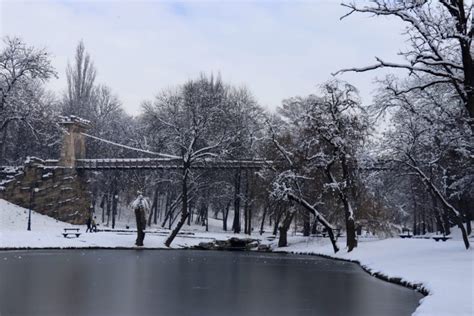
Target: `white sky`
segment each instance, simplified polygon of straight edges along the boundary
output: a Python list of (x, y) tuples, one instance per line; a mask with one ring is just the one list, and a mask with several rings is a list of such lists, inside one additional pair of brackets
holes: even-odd
[[(282, 99), (314, 92), (316, 85), (330, 78), (331, 73), (343, 68), (373, 64), (375, 55), (390, 60), (398, 59), (396, 54), (404, 44), (401, 25), (392, 20), (356, 15), (340, 21), (340, 17), (348, 11), (340, 5), (340, 0), (286, 1), (130, 1), (42, 1), (0, 0), (0, 35), (21, 36), (29, 44), (39, 47), (46, 47), (53, 55), (53, 61), (60, 78), (52, 80), (48, 86), (59, 94), (66, 87), (65, 70), (68, 60), (72, 60), (77, 42), (82, 39), (98, 70), (97, 83), (108, 84), (121, 99), (127, 112), (137, 115), (142, 101), (152, 99), (160, 90), (184, 83), (187, 79), (197, 77), (200, 72), (211, 73), (220, 72), (224, 81), (248, 87), (263, 106), (272, 109), (281, 104)], [(374, 72), (365, 74), (347, 74), (339, 76), (360, 88), (364, 103), (370, 103), (374, 76), (383, 74)]]

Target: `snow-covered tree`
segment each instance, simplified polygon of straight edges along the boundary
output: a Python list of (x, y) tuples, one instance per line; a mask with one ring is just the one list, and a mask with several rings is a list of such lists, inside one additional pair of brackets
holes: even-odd
[[(394, 126), (386, 132), (380, 143), (381, 150), (379, 158), (394, 168), (398, 168), (399, 173), (414, 176), (425, 185), (428, 195), (432, 195), (442, 206), (445, 219), (457, 225), (461, 230), (466, 248), (469, 247), (468, 233), (463, 224), (467, 216), (466, 222), (470, 221), (470, 210), (456, 206), (456, 201), (472, 200), (474, 179), (474, 166), (472, 158), (474, 154), (473, 132), (464, 118), (463, 108), (458, 105), (463, 101), (457, 98), (452, 99), (451, 86), (446, 84), (427, 88), (423, 90), (413, 90), (402, 95), (396, 93), (392, 90), (382, 89), (376, 100), (376, 108), (391, 108), (392, 121)], [(408, 82), (407, 86), (414, 83)]]
[(37, 49), (28, 45), (19, 38), (15, 37), (5, 37), (3, 40), (3, 46), (0, 52), (0, 162), (4, 162), (6, 147), (10, 137), (15, 138), (19, 129), (45, 142), (45, 139), (39, 136), (40, 130), (36, 129), (35, 125), (40, 124), (42, 119), (48, 114), (43, 115), (40, 109), (45, 107), (51, 106), (52, 101), (44, 90), (42, 84), (52, 77), (57, 76), (51, 64), (49, 53), (43, 49)]
[(365, 13), (377, 16), (388, 16), (401, 20), (406, 26), (404, 34), (408, 37), (409, 47), (400, 53), (407, 63), (399, 63), (389, 62), (376, 57), (377, 63), (367, 67), (345, 69), (341, 72), (348, 71), (362, 72), (382, 68), (403, 69), (407, 71), (410, 76), (419, 79), (410, 81), (410, 85), (399, 86), (395, 81), (388, 88), (393, 90), (398, 94), (402, 94), (417, 90), (423, 90), (429, 87), (435, 88), (447, 85), (451, 87), (451, 95), (461, 100), (458, 104), (470, 119), (471, 129), (474, 129), (474, 66), (472, 48), (472, 39), (474, 31), (473, 14), (473, 1), (455, 0), (403, 0), (372, 0), (361, 2), (348, 2), (341, 4), (350, 10), (346, 16), (356, 13)]
[(312, 133), (307, 141), (303, 143), (308, 155), (306, 159), (312, 162), (312, 166), (323, 170), (327, 178), (325, 186), (334, 191), (343, 205), (347, 239), (347, 246), (350, 252), (357, 244), (355, 233), (355, 207), (353, 189), (357, 185), (356, 178), (359, 150), (363, 147), (368, 131), (368, 122), (365, 110), (361, 107), (356, 88), (349, 84), (335, 80), (333, 80), (321, 85), (321, 96), (312, 95), (306, 98), (296, 98), (286, 101), (285, 107), (307, 108), (304, 114), (303, 121)]
[(221, 158), (226, 152), (232, 138), (231, 130), (227, 127), (231, 125), (229, 113), (229, 103), (227, 99), (228, 88), (224, 84), (220, 78), (202, 76), (198, 79), (189, 81), (175, 91), (166, 91), (158, 95), (153, 103), (144, 103), (144, 120), (150, 132), (158, 135), (165, 147), (161, 148), (179, 159), (182, 165), (181, 182), (182, 187), (181, 198), (181, 217), (165, 244), (169, 246), (189, 216), (190, 183), (199, 175), (192, 171), (196, 163), (203, 163), (207, 159), (215, 160)]

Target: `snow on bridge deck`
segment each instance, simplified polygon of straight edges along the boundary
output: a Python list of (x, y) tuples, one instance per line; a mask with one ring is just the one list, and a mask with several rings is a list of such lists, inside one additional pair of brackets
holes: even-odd
[[(109, 158), (107, 159), (76, 159), (76, 168), (86, 170), (117, 169), (183, 169), (183, 163), (180, 159), (164, 158)], [(272, 161), (262, 160), (201, 160), (193, 162), (192, 167), (194, 169), (261, 169), (272, 164)]]

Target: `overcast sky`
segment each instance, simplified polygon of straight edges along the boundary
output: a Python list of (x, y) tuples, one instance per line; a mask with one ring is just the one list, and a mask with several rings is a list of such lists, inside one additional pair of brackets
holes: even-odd
[[(82, 39), (98, 70), (97, 82), (109, 85), (122, 101), (127, 112), (137, 115), (142, 101), (151, 99), (161, 90), (184, 83), (187, 79), (196, 77), (202, 72), (215, 74), (220, 72), (224, 81), (248, 87), (263, 106), (272, 109), (281, 104), (282, 99), (297, 95), (306, 95), (315, 91), (317, 85), (330, 78), (332, 73), (341, 68), (373, 64), (375, 56), (393, 60), (403, 44), (402, 27), (396, 21), (359, 15), (339, 20), (348, 10), (340, 6), (340, 0), (286, 1), (111, 1), (35, 1), (1, 0), (0, 35), (21, 36), (28, 44), (47, 48), (53, 55), (53, 63), (60, 77), (51, 81), (49, 87), (59, 93), (66, 87), (65, 70), (68, 60), (72, 60), (77, 42)], [(365, 103), (370, 103), (374, 77), (383, 73), (366, 74), (346, 74), (339, 77), (357, 86)]]

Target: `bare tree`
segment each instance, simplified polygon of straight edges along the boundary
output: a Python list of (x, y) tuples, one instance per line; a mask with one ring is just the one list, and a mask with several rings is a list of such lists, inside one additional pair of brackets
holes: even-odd
[(76, 115), (88, 119), (92, 119), (92, 101), (94, 89), (94, 84), (96, 76), (96, 70), (89, 54), (85, 52), (85, 47), (83, 41), (80, 41), (76, 49), (75, 59), (73, 65), (69, 64), (66, 69), (67, 89), (63, 103), (63, 113), (69, 115)]
[(403, 63), (388, 62), (376, 57), (377, 63), (367, 67), (343, 69), (338, 72), (354, 71), (361, 72), (382, 68), (402, 69), (407, 70), (409, 74), (422, 80), (412, 81), (412, 86), (400, 87), (395, 83), (388, 87), (398, 94), (403, 94), (415, 90), (423, 90), (427, 88), (447, 84), (452, 87), (453, 95), (462, 100), (460, 104), (467, 112), (471, 122), (471, 128), (474, 128), (474, 67), (472, 49), (472, 37), (474, 32), (473, 13), (473, 4), (463, 0), (440, 0), (430, 1), (426, 0), (414, 1), (382, 0), (372, 0), (369, 4), (352, 2), (341, 4), (351, 10), (343, 18), (354, 13), (366, 13), (378, 16), (388, 16), (397, 18), (407, 25), (405, 32), (411, 45), (409, 49), (401, 53), (407, 62)]
[[(274, 234), (276, 234), (277, 226), (280, 233), (278, 246), (287, 246), (287, 231), (298, 209), (312, 214), (319, 223), (326, 229), (328, 233), (335, 252), (339, 251), (334, 233), (335, 228), (315, 206), (307, 200), (306, 196), (310, 195), (314, 195), (313, 187), (315, 180), (313, 172), (315, 169), (308, 157), (311, 153), (315, 144), (313, 136), (307, 132), (304, 122), (304, 117), (308, 110), (307, 103), (299, 103), (294, 106), (284, 106), (282, 110), (289, 109), (293, 109), (292, 114), (286, 116), (286, 122), (276, 117), (271, 118), (268, 122), (269, 130), (269, 135), (276, 150), (276, 155), (281, 163), (273, 167), (274, 171), (267, 175), (268, 179), (273, 177), (271, 195), (277, 201), (283, 202), (288, 201), (299, 204), (301, 208), (290, 207), (290, 209), (284, 208), (278, 212), (277, 218), (275, 224)], [(283, 223), (280, 221), (284, 215)]]
[(197, 80), (191, 80), (175, 91), (164, 92), (157, 97), (154, 102), (144, 104), (145, 115), (144, 119), (153, 133), (157, 133), (168, 140), (166, 149), (178, 158), (182, 162), (181, 185), (181, 215), (180, 219), (165, 243), (168, 247), (170, 245), (186, 221), (189, 215), (190, 187), (191, 182), (196, 183), (196, 179), (199, 175), (193, 168), (195, 164), (206, 158), (217, 159), (225, 152), (225, 147), (231, 139), (230, 131), (227, 127), (230, 123), (227, 113), (228, 102), (226, 101), (227, 89), (220, 79), (209, 78), (202, 76)]
[(14, 125), (22, 125), (27, 128), (35, 135), (35, 130), (32, 124), (34, 117), (35, 109), (39, 105), (41, 97), (45, 93), (40, 84), (57, 75), (51, 65), (49, 53), (43, 49), (38, 49), (26, 45), (20, 38), (14, 37), (5, 37), (3, 40), (4, 46), (0, 53), (0, 161), (3, 160), (3, 155), (6, 144), (8, 129)]
[[(356, 185), (357, 161), (359, 152), (363, 146), (367, 134), (368, 126), (367, 116), (360, 104), (356, 89), (351, 85), (337, 80), (333, 80), (321, 85), (321, 96), (311, 95), (305, 98), (298, 97), (285, 100), (281, 112), (287, 122), (294, 126), (293, 137), (297, 139), (293, 150), (288, 151), (274, 139), (275, 144), (293, 169), (287, 174), (307, 183), (311, 178), (314, 182), (317, 177), (314, 170), (322, 170), (326, 176), (326, 180), (322, 184), (323, 188), (333, 191), (343, 205), (346, 230), (348, 252), (357, 246), (357, 241), (355, 231), (355, 223), (356, 209), (354, 189)], [(300, 166), (296, 171), (295, 166)]]
[(437, 202), (443, 207), (443, 220), (451, 221), (460, 228), (465, 246), (469, 249), (468, 233), (463, 224), (465, 216), (469, 222), (469, 209), (463, 211), (453, 203), (456, 199), (467, 198), (473, 194), (471, 189), (474, 182), (474, 165), (472, 159), (474, 152), (472, 133), (467, 123), (463, 118), (463, 109), (458, 105), (461, 101), (451, 97), (449, 84), (429, 87), (422, 91), (416, 90), (400, 95), (390, 90), (383, 89), (376, 99), (377, 107), (390, 107), (397, 110), (392, 112), (393, 129), (385, 134), (380, 144), (381, 150), (380, 158), (394, 168), (398, 168), (398, 173), (414, 177), (424, 184), (429, 196), (433, 195), (435, 207)]

